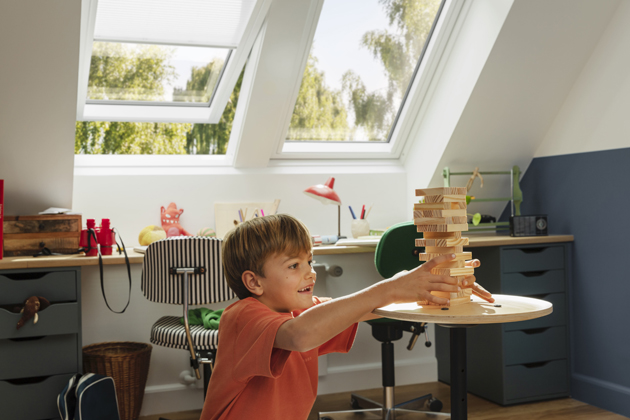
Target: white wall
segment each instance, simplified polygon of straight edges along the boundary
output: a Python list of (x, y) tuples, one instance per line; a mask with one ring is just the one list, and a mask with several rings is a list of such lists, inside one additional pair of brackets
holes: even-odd
[(72, 199), (74, 134), (78, 69), (80, 14), (80, 0), (54, 1), (3, 1), (0, 8), (0, 179), (5, 179), (5, 215), (31, 215), (50, 206), (70, 207)]
[[(453, 171), (471, 171), (477, 166), (483, 171), (507, 171), (515, 164), (525, 171), (548, 130), (616, 10), (619, 0), (591, 1), (556, 0), (552, 2), (541, 0), (516, 0), (510, 10), (503, 2), (474, 1), (469, 14), (475, 13), (475, 7), (485, 9), (480, 12), (485, 19), (485, 33), (472, 30), (469, 35), (463, 27), (457, 46), (458, 55), (451, 56), (453, 70), (445, 73), (439, 84), (444, 93), (436, 92), (433, 99), (438, 104), (431, 109), (432, 118), (423, 127), (405, 163), (411, 188), (442, 185), (441, 170), (447, 166)], [(487, 176), (483, 191), (479, 187), (478, 180), (470, 193), (479, 197), (509, 197), (509, 176)], [(484, 212), (498, 217), (506, 203), (472, 204), (471, 210)], [(426, 153), (435, 153), (441, 158), (429, 168), (421, 168)], [(454, 178), (455, 186), (465, 186), (468, 177)], [(465, 51), (475, 51), (475, 58), (466, 58)], [(501, 26), (499, 13), (508, 13)], [(493, 35), (496, 39), (488, 51), (487, 46)], [(470, 72), (479, 72), (479, 78), (470, 78)], [(459, 86), (459, 90), (448, 90), (447, 85)]]
[[(159, 223), (160, 207), (174, 202), (185, 211), (181, 217), (181, 226), (194, 233), (200, 228), (214, 226), (214, 202), (272, 201), (277, 198), (281, 199), (279, 212), (292, 214), (306, 223), (313, 233), (334, 235), (337, 231), (337, 207), (326, 206), (302, 193), (307, 186), (325, 182), (329, 175), (336, 176), (335, 189), (342, 201), (342, 233), (350, 236), (350, 215), (347, 205), (352, 205), (356, 212), (362, 204), (373, 205), (369, 220), (373, 227), (384, 228), (392, 224), (409, 219), (409, 212), (405, 211), (406, 175), (400, 166), (301, 167), (280, 167), (244, 170), (222, 168), (216, 173), (184, 175), (165, 169), (153, 169), (153, 175), (143, 175), (77, 174), (75, 178), (72, 208), (83, 213), (84, 218), (110, 218), (113, 226), (119, 230), (128, 248), (138, 243), (137, 235), (144, 226)], [(131, 341), (148, 342), (151, 324), (164, 314), (179, 315), (178, 307), (148, 302), (140, 292), (140, 265), (133, 265), (133, 288), (131, 304), (126, 313), (119, 316), (108, 311), (101, 295), (98, 267), (87, 267), (82, 270), (83, 324), (83, 345), (106, 341)], [(199, 389), (187, 387), (179, 383), (179, 374), (189, 366), (186, 352), (154, 346), (142, 415), (200, 408), (203, 400)], [(327, 374), (320, 378), (319, 394), (380, 387), (380, 344), (372, 338), (368, 326), (362, 326), (351, 355), (330, 355), (327, 360)], [(328, 277), (318, 269), (318, 293), (335, 296), (351, 293), (382, 279), (374, 269), (373, 254), (341, 256), (316, 256), (316, 262), (341, 265), (345, 274), (337, 279)], [(412, 352), (407, 351), (402, 340), (397, 347), (397, 380), (400, 385), (436, 380), (436, 363), (433, 350), (420, 345)], [(106, 293), (111, 306), (118, 311), (124, 306), (128, 290), (126, 269), (120, 266), (105, 266)], [(217, 308), (226, 305), (211, 305)]]
[(630, 108), (630, 30), (630, 1), (622, 1), (619, 7), (590, 58), (573, 86), (557, 116), (535, 153), (534, 157), (539, 157), (596, 151), (630, 147), (630, 120), (628, 116)]

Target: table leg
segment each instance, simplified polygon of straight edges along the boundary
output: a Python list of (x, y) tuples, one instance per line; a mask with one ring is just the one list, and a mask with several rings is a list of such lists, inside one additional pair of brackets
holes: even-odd
[(451, 419), (456, 420), (467, 420), (467, 368), (466, 364), (467, 360), (466, 337), (466, 328), (458, 327), (450, 328), (450, 354), (451, 398)]

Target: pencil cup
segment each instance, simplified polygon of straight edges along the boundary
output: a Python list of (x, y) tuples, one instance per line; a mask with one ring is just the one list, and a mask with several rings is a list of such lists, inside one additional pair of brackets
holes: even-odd
[(365, 219), (353, 219), (351, 225), (351, 231), (353, 238), (357, 238), (361, 236), (368, 236), (370, 229), (368, 221)]

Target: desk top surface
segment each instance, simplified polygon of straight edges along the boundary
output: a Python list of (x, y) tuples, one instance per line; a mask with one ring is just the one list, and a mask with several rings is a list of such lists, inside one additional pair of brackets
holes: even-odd
[(519, 296), (492, 294), (496, 302), (490, 303), (472, 295), (472, 303), (450, 307), (446, 310), (436, 307), (419, 306), (415, 303), (395, 304), (374, 310), (375, 314), (389, 318), (415, 322), (425, 322), (441, 324), (487, 324), (523, 321), (537, 318), (551, 314), (553, 310), (551, 303), (543, 300)]
[[(31, 257), (33, 256), (13, 257), (6, 257), (0, 261), (0, 270), (31, 268), (45, 268), (91, 266), (99, 265), (98, 257), (87, 257), (81, 254), (73, 255)], [(574, 240), (573, 235), (558, 235), (523, 237), (513, 237), (502, 235), (490, 234), (471, 233), (463, 235), (469, 237), (469, 244), (466, 248), (497, 246), (539, 244), (569, 242)], [(321, 246), (313, 248), (314, 255), (331, 255), (365, 253), (371, 253), (375, 252), (375, 246)], [(116, 265), (125, 264), (124, 254), (109, 256), (103, 256), (103, 265)], [(144, 258), (142, 254), (129, 249), (128, 254), (130, 264), (141, 264)]]

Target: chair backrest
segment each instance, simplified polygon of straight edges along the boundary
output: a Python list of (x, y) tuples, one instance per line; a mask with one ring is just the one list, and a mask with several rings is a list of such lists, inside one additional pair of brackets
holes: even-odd
[(202, 274), (188, 274), (189, 282), (189, 304), (194, 305), (208, 304), (230, 300), (236, 296), (229, 287), (225, 279), (221, 253), (222, 240), (217, 238), (199, 237), (173, 237), (151, 243), (146, 250), (143, 265), (141, 288), (145, 297), (149, 300), (155, 302), (174, 304), (183, 304), (182, 289), (183, 274), (170, 274), (170, 268), (191, 268), (204, 267), (206, 271)]
[(415, 246), (415, 239), (424, 237), (421, 232), (417, 232), (417, 229), (412, 220), (409, 222), (403, 222), (392, 226), (384, 233), (379, 242), (375, 251), (375, 266), (380, 275), (385, 278), (389, 278), (401, 271), (414, 269), (421, 264), (418, 253), (423, 251)]

